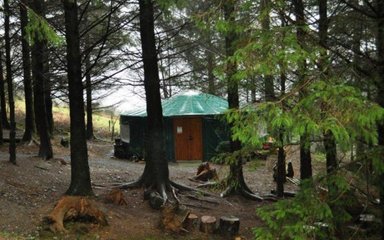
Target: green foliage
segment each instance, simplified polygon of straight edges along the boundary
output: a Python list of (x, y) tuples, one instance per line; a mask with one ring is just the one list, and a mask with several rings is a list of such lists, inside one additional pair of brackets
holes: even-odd
[(332, 231), (332, 221), (333, 215), (331, 210), (325, 199), (320, 198), (319, 192), (313, 187), (311, 183), (307, 182), (302, 186), (300, 191), (296, 197), (292, 199), (278, 201), (274, 204), (263, 207), (257, 210), (257, 214), (265, 223), (265, 227), (257, 228), (254, 229), (255, 238), (264, 240), (271, 239), (293, 239), (297, 240), (306, 239), (333, 239), (329, 236), (327, 236), (327, 231), (321, 228), (321, 224), (328, 226), (329, 231)]
[(55, 46), (58, 46), (64, 43), (64, 39), (63, 37), (58, 35), (46, 20), (42, 17), (34, 12), (32, 9), (28, 8), (28, 16), (29, 20), (25, 30), (26, 30), (28, 40), (31, 45), (32, 45), (37, 41), (46, 41), (51, 44)]
[[(279, 201), (271, 205), (265, 206), (257, 210), (257, 214), (265, 223), (264, 227), (254, 229), (255, 239), (335, 239), (335, 232), (340, 231), (339, 227), (350, 221), (351, 217), (346, 210), (351, 206), (356, 205), (356, 198), (351, 190), (351, 175), (346, 171), (339, 171), (337, 173), (323, 177), (321, 176), (312, 180), (302, 181), (300, 190), (295, 198)], [(326, 190), (326, 186), (333, 185), (332, 189), (337, 191)]]
[[(257, 146), (261, 146), (262, 142), (261, 138), (265, 131), (275, 139), (277, 140), (277, 146), (283, 146), (290, 142), (290, 136), (294, 136), (301, 135), (305, 133), (315, 136), (322, 137), (322, 134), (328, 131), (332, 132), (338, 145), (344, 150), (348, 150), (352, 142), (357, 139), (363, 139), (368, 143), (374, 144), (377, 143), (377, 138), (376, 123), (384, 119), (384, 109), (378, 105), (366, 99), (356, 88), (342, 84), (332, 84), (322, 81), (311, 83), (308, 88), (308, 94), (297, 102), (293, 101), (284, 104), (280, 102), (270, 102), (253, 105), (255, 104), (248, 105), (240, 110), (231, 110), (226, 115), (228, 122), (233, 125), (232, 129), (234, 138), (239, 140), (246, 144)], [(281, 141), (280, 134), (283, 134)]]

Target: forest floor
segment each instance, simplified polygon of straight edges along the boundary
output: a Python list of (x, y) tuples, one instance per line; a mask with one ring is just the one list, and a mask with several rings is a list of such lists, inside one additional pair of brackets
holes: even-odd
[[(70, 158), (69, 148), (62, 147), (57, 140), (53, 140), (55, 159), (44, 161), (36, 157), (39, 148), (34, 144), (28, 145), (18, 145), (17, 150), (17, 165), (9, 164), (8, 145), (0, 146), (0, 240), (5, 239), (222, 239), (217, 235), (206, 236), (197, 230), (192, 232), (180, 234), (166, 233), (159, 227), (160, 217), (160, 211), (154, 210), (149, 206), (148, 202), (143, 200), (143, 189), (124, 190), (123, 194), (129, 205), (121, 206), (104, 203), (102, 199), (111, 189), (112, 184), (129, 182), (137, 179), (143, 171), (144, 167), (143, 163), (113, 158), (113, 147), (112, 143), (97, 140), (88, 142), (89, 162), (93, 187), (99, 207), (107, 214), (109, 226), (102, 227), (87, 223), (68, 223), (64, 226), (70, 231), (66, 234), (54, 235), (42, 229), (42, 219), (52, 210), (56, 203), (68, 188), (70, 181)], [(240, 234), (243, 239), (253, 239), (252, 228), (263, 225), (254, 211), (259, 207), (270, 202), (262, 202), (250, 201), (238, 196), (233, 196), (223, 199), (217, 197), (214, 203), (194, 200), (181, 193), (181, 201), (190, 205), (191, 212), (200, 217), (204, 215), (214, 216), (218, 219), (222, 216), (237, 216), (240, 220)], [(272, 177), (272, 169), (276, 159), (276, 155), (270, 155), (267, 160), (258, 160), (247, 162), (244, 166), (245, 179), (251, 189), (258, 194), (267, 194), (276, 187)], [(173, 181), (194, 187), (198, 184), (187, 179), (194, 176), (199, 162), (169, 163), (170, 177)], [(298, 173), (298, 151), (288, 151), (287, 160), (293, 162), (295, 173)], [(221, 165), (214, 165), (222, 179), (227, 173), (228, 168)], [(285, 185), (287, 190), (295, 190), (296, 186), (289, 182)]]

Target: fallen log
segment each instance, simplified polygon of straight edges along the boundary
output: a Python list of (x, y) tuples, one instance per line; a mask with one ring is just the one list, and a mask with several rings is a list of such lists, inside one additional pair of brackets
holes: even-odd
[(104, 226), (108, 224), (107, 219), (105, 214), (97, 208), (93, 200), (87, 197), (79, 196), (63, 196), (58, 202), (54, 208), (48, 216), (44, 217), (44, 221), (52, 232), (66, 232), (64, 225), (64, 221), (71, 220), (84, 219), (88, 219), (90, 222), (94, 222)]

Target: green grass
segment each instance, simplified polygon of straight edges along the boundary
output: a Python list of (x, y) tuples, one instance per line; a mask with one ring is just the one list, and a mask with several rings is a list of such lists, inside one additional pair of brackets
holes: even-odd
[[(119, 118), (119, 114), (114, 114), (112, 117), (110, 113), (99, 111), (101, 112), (93, 112), (93, 120), (94, 132), (98, 137), (107, 138), (111, 137), (111, 132), (112, 128), (110, 124), (111, 122), (115, 122), (114, 128), (115, 136), (119, 134), (120, 129)], [(68, 107), (64, 106), (54, 105), (52, 109), (54, 118), (55, 130), (62, 133), (69, 132), (70, 112)], [(16, 121), (18, 128), (24, 128), (25, 104), (23, 99), (17, 98), (15, 102)]]

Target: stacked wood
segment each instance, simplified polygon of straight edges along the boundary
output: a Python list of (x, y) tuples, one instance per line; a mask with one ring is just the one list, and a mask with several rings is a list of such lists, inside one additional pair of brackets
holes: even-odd
[(238, 235), (239, 232), (240, 222), (239, 218), (231, 216), (223, 216), (220, 218), (219, 225), (219, 233), (224, 236), (227, 237), (233, 238), (234, 236)]
[(44, 218), (44, 221), (52, 232), (66, 232), (63, 222), (67, 220), (75, 220), (81, 218), (85, 218), (90, 219), (95, 222), (101, 225), (107, 225), (107, 219), (105, 214), (97, 208), (93, 200), (89, 198), (80, 196), (63, 196), (49, 215)]
[(113, 188), (111, 192), (107, 194), (106, 198), (106, 202), (115, 204), (116, 205), (128, 205), (123, 193), (120, 189), (116, 188), (114, 190)]
[(200, 231), (205, 233), (210, 234), (214, 233), (216, 230), (216, 218), (213, 216), (202, 216), (201, 218), (200, 227)]

